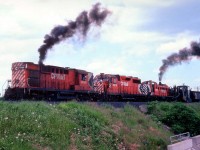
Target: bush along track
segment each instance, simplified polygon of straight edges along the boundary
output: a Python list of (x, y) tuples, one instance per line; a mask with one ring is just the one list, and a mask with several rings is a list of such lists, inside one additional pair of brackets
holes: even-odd
[(196, 103), (197, 104), (192, 104), (190, 105), (182, 103), (171, 103), (161, 102), (163, 103), (157, 102), (152, 102), (148, 104), (148, 112), (155, 121), (159, 121), (166, 125), (170, 127), (172, 131), (176, 134), (187, 132), (190, 132), (191, 136), (199, 135), (200, 134), (200, 130), (199, 126), (200, 122), (200, 105)]
[(127, 105), (123, 108), (116, 109), (109, 105), (104, 105), (100, 106), (95, 103), (78, 103), (74, 102), (62, 103), (54, 105), (43, 102), (6, 102), (0, 101), (0, 150), (9, 149), (31, 149), (65, 149), (74, 150), (79, 149), (83, 150), (94, 149), (110, 150), (121, 149), (166, 149), (166, 145), (170, 142), (168, 140), (170, 135), (173, 135), (169, 131), (165, 131), (149, 117), (144, 115), (135, 108), (129, 105)]

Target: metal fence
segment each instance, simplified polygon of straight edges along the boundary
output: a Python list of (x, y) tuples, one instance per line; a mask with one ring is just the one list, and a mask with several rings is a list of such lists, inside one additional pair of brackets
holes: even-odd
[(190, 134), (191, 133), (188, 132), (184, 133), (173, 136), (170, 137), (171, 144), (178, 142), (183, 141), (190, 138)]

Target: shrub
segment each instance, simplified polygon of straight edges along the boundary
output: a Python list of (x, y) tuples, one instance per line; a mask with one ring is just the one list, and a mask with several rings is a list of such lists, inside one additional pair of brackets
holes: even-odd
[(186, 132), (190, 132), (191, 135), (195, 135), (200, 134), (200, 130), (199, 126), (200, 122), (200, 118), (193, 108), (191, 108), (186, 106), (182, 103), (157, 103), (153, 102), (155, 103), (150, 103), (148, 107), (148, 113), (152, 114), (154, 117), (156, 116), (158, 120), (170, 127), (176, 134)]
[(194, 110), (182, 104), (178, 103), (177, 103), (170, 109), (169, 110), (165, 117), (162, 119), (162, 123), (163, 122), (169, 126), (171, 126), (175, 133), (178, 133), (189, 132), (193, 135), (195, 135), (200, 134), (199, 127), (200, 119), (197, 114)]

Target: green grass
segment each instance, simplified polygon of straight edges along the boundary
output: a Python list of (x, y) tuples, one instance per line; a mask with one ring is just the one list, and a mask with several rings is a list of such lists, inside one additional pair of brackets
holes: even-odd
[(122, 109), (115, 110), (117, 108), (107, 109), (105, 114), (109, 119), (112, 123), (112, 126), (119, 137), (122, 137), (122, 141), (124, 141), (124, 143), (123, 143), (127, 149), (166, 149), (166, 145), (169, 144), (169, 137), (173, 134), (168, 131), (165, 130), (161, 125), (156, 123), (149, 117), (139, 111), (135, 108), (129, 105), (127, 105)]
[(200, 103), (190, 103), (188, 104), (187, 105), (187, 106), (195, 110), (195, 111), (200, 117)]
[(4, 102), (0, 102), (0, 145), (2, 149), (29, 149), (46, 148), (50, 147), (53, 149), (63, 149), (70, 145), (70, 136), (76, 126), (76, 124), (72, 122), (63, 114), (57, 109), (54, 106), (40, 102), (41, 103), (31, 102), (10, 103)]
[(169, 142), (169, 136), (173, 134), (163, 129), (162, 125), (153, 121), (149, 116), (146, 116), (130, 105), (127, 105), (123, 108), (117, 109), (107, 105), (99, 106), (95, 103), (80, 103), (74, 102), (62, 103), (54, 105), (43, 102), (8, 102), (0, 101), (0, 150), (7, 149), (15, 150), (48, 149), (48, 150), (55, 149), (64, 149), (97, 150), (101, 150), (130, 149), (166, 149), (166, 146)]
[(64, 113), (74, 122), (78, 125), (78, 129), (77, 127), (75, 134), (76, 138), (76, 144), (79, 149), (89, 149), (87, 148), (94, 149), (116, 149), (116, 145), (117, 141), (115, 135), (109, 127), (109, 122), (107, 118), (99, 111), (97, 111), (90, 106), (82, 104), (72, 102), (70, 103), (63, 103), (58, 105), (58, 108), (61, 108)]

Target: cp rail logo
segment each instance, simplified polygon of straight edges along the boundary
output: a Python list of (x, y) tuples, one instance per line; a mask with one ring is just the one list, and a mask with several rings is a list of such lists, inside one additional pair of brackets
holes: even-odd
[(147, 95), (150, 91), (151, 92), (150, 88), (148, 84), (140, 84), (138, 88), (139, 88), (139, 92), (142, 94), (143, 94)]

